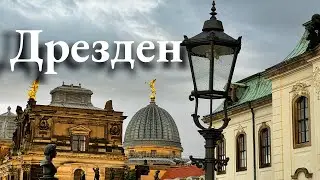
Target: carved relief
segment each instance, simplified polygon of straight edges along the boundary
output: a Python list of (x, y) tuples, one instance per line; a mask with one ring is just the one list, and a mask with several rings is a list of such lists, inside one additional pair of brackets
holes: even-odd
[(75, 126), (69, 129), (70, 134), (74, 134), (81, 135), (79, 134), (84, 135), (89, 135), (89, 134), (91, 131), (92, 130), (84, 126), (80, 125), (79, 126)]
[(22, 170), (25, 172), (29, 172), (31, 169), (31, 165), (29, 164), (23, 164), (22, 166)]
[(121, 132), (121, 128), (119, 124), (111, 124), (110, 130), (109, 130), (111, 135), (114, 136), (120, 136)]
[(40, 130), (49, 130), (49, 125), (48, 121), (49, 117), (44, 117), (46, 116), (43, 117), (40, 119), (39, 126), (38, 126)]
[(259, 131), (261, 131), (263, 129), (268, 128), (269, 129), (270, 128), (267, 124), (266, 122), (262, 122), (261, 127), (260, 125)]
[(318, 67), (316, 67), (313, 73), (313, 78), (315, 90), (315, 92), (318, 96), (318, 101), (320, 98), (320, 68)]
[(312, 178), (313, 174), (314, 173), (309, 173), (309, 171), (305, 168), (299, 168), (295, 171), (294, 175), (291, 176), (292, 179), (298, 179), (298, 175), (301, 173), (304, 173), (306, 178)]
[(293, 96), (298, 96), (309, 95), (309, 93), (307, 89), (308, 85), (306, 83), (302, 83), (298, 82), (300, 83), (295, 84), (292, 89)]
[(242, 127), (240, 123), (239, 124), (239, 125), (237, 129), (238, 134), (245, 133), (245, 131), (243, 127)]

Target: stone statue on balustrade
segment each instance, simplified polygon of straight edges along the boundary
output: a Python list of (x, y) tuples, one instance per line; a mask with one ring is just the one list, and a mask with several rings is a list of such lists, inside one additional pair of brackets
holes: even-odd
[(14, 144), (13, 151), (14, 154), (21, 153), (24, 149), (25, 142), (26, 142), (29, 140), (31, 132), (31, 128), (30, 123), (29, 114), (31, 111), (32, 107), (35, 103), (34, 99), (29, 99), (29, 100), (25, 109), (24, 111), (21, 106), (17, 106), (16, 111), (16, 120), (15, 118), (16, 125), (16, 129), (14, 133), (13, 132), (13, 137), (12, 139)]
[(320, 15), (318, 14), (314, 14), (312, 17), (310, 24), (307, 26), (308, 34), (307, 40), (309, 40), (309, 43), (307, 49), (308, 50), (314, 49), (316, 47), (320, 44)]

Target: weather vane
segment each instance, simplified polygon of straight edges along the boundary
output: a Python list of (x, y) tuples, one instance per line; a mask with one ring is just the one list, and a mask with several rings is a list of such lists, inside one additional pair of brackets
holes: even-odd
[(156, 90), (155, 85), (156, 79), (151, 80), (149, 83), (148, 83), (150, 87), (151, 91), (151, 93), (150, 97), (151, 101), (153, 101), (154, 103), (156, 96)]
[(38, 92), (39, 84), (39, 78), (38, 78), (34, 81), (33, 82), (29, 91), (28, 90), (28, 95), (29, 99), (34, 99), (35, 101), (37, 90)]

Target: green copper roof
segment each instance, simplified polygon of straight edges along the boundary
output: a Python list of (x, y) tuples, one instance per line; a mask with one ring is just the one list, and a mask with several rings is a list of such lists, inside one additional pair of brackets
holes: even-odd
[[(262, 98), (268, 96), (272, 94), (272, 86), (271, 81), (264, 78), (260, 73), (257, 74), (253, 75), (237, 82), (237, 83), (241, 83), (246, 85), (246, 87), (241, 87), (237, 89), (237, 93), (238, 101), (228, 106), (228, 110), (236, 106)], [(288, 61), (306, 52), (309, 44), (309, 40), (307, 40), (309, 33), (306, 27), (312, 22), (310, 21), (303, 24), (305, 28), (305, 32), (296, 46), (293, 50), (283, 61)], [(223, 103), (213, 112), (216, 113), (221, 112), (223, 109)]]
[[(289, 60), (302, 54), (305, 52), (306, 52), (309, 42), (309, 40), (307, 40), (307, 38), (309, 34), (308, 30), (306, 28), (305, 31), (303, 35), (298, 43), (291, 53), (283, 60), (285, 61)], [(302, 25), (305, 27), (307, 27), (311, 22), (309, 21)]]
[[(238, 101), (229, 106), (228, 107), (228, 108), (232, 108), (239, 105), (249, 102), (271, 95), (272, 91), (272, 86), (271, 81), (264, 78), (260, 73), (254, 75), (242, 80), (237, 82), (237, 83), (241, 83), (246, 85), (246, 87), (239, 87), (237, 90)], [(223, 110), (223, 104), (222, 104), (213, 112), (215, 113), (219, 112)]]
[(284, 60), (285, 61), (289, 60), (302, 54), (305, 52), (306, 52), (309, 42), (309, 40), (307, 40), (307, 38), (309, 34), (310, 33), (306, 30), (303, 35), (299, 42), (295, 48), (293, 50)]
[[(246, 90), (244, 92), (237, 103), (235, 105), (244, 103), (261, 98), (271, 94), (272, 90), (271, 81), (264, 78), (259, 74), (258, 75), (248, 80), (245, 83), (247, 86)], [(241, 82), (243, 83), (245, 82)]]

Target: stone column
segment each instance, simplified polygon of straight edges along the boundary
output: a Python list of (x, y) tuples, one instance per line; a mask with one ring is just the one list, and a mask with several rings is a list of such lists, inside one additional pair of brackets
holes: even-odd
[(20, 179), (23, 180), (30, 180), (31, 176), (30, 178), (31, 166), (30, 164), (23, 164), (22, 166), (22, 170), (20, 175)]
[(12, 167), (10, 168), (9, 169), (8, 176), (8, 180), (14, 180), (19, 179), (19, 169), (15, 168), (17, 167)]
[(6, 176), (6, 172), (7, 173), (5, 168), (3, 167), (1, 168), (0, 169), (0, 178), (3, 178), (1, 179), (5, 180)]

